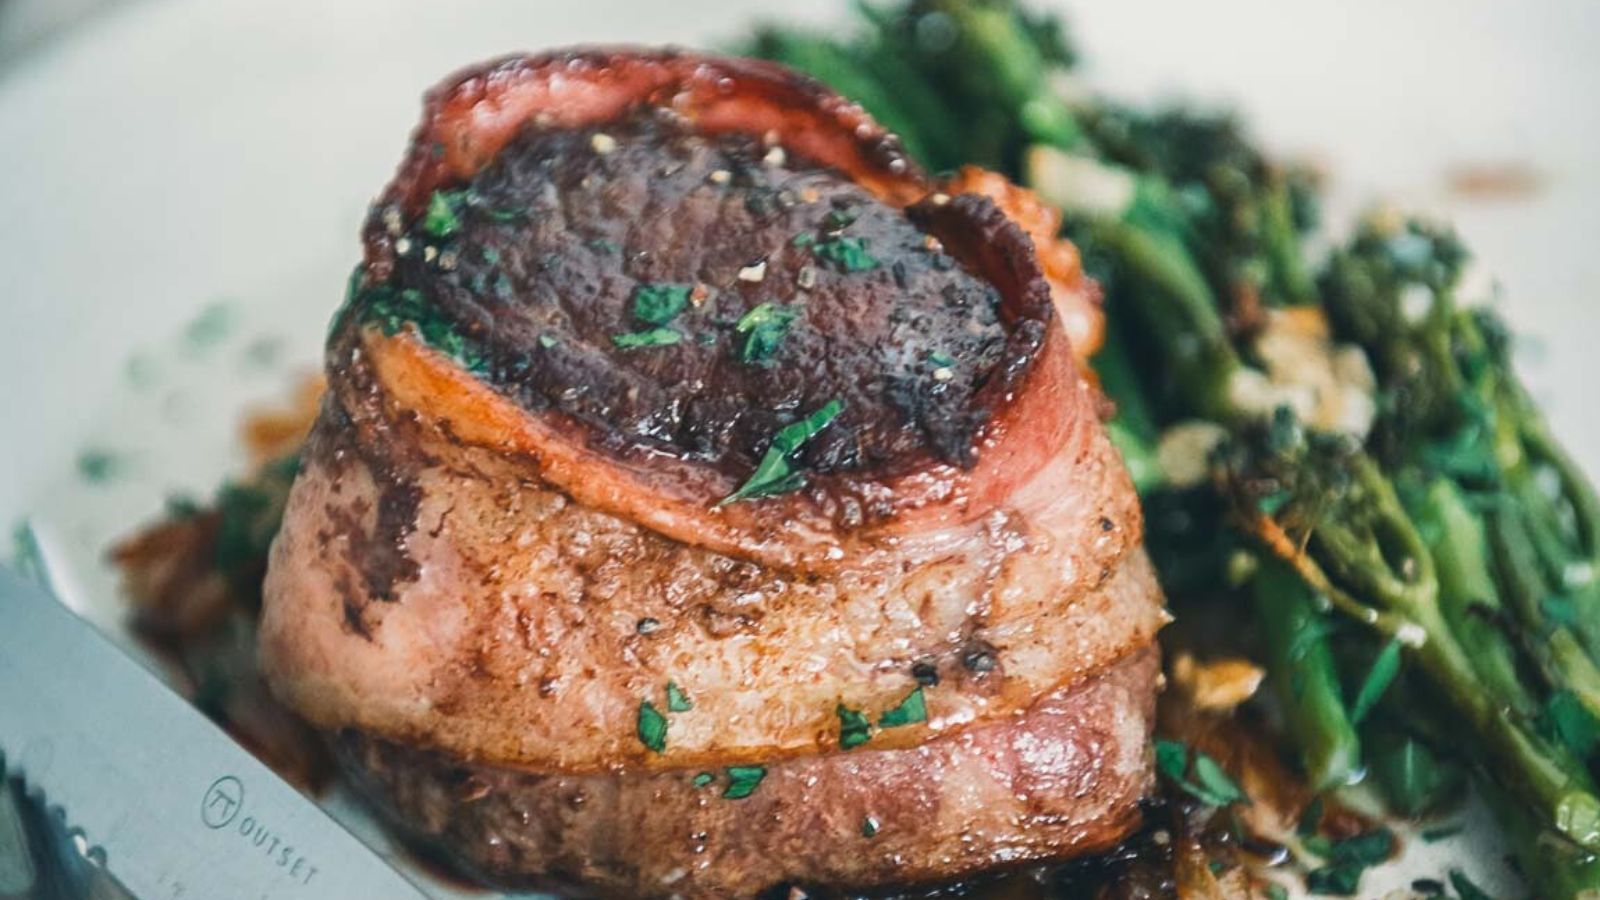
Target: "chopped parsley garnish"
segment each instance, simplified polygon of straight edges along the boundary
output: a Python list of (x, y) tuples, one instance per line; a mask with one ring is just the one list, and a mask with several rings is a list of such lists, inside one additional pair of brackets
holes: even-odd
[(806, 483), (804, 474), (796, 470), (791, 458), (802, 446), (830, 423), (843, 410), (843, 404), (836, 398), (807, 416), (779, 430), (754, 472), (735, 492), (722, 500), (719, 505), (778, 494), (796, 490)]
[(927, 358), (930, 363), (937, 367), (953, 367), (955, 364), (955, 359), (948, 354), (942, 351), (935, 350), (928, 353)]
[(735, 331), (746, 336), (741, 353), (741, 360), (747, 363), (762, 361), (770, 357), (786, 336), (792, 323), (801, 314), (797, 308), (777, 306), (771, 303), (761, 303), (744, 314), (735, 325)]
[(1246, 795), (1216, 761), (1203, 752), (1193, 751), (1191, 765), (1191, 750), (1180, 742), (1159, 738), (1155, 743), (1157, 769), (1175, 785), (1206, 805), (1221, 807), (1237, 802), (1248, 802)]
[(186, 327), (184, 333), (184, 341), (191, 350), (201, 350), (215, 345), (224, 339), (233, 330), (234, 318), (231, 308), (222, 303), (212, 303), (203, 309)]
[(424, 343), (452, 358), (464, 368), (476, 374), (487, 372), (487, 361), (477, 343), (466, 337), (414, 288), (396, 289), (386, 284), (368, 289), (364, 294), (363, 322), (378, 326), (385, 335), (393, 336), (407, 326), (413, 327)]
[(1399, 671), (1401, 660), (1401, 643), (1396, 639), (1388, 642), (1378, 656), (1359, 689), (1351, 711), (1351, 724), (1359, 724), (1367, 715), (1393, 682)]
[(864, 238), (835, 235), (814, 244), (811, 249), (817, 258), (833, 263), (845, 272), (857, 272), (876, 268), (880, 262), (868, 252)]
[(458, 232), (461, 226), (458, 212), (465, 200), (467, 192), (463, 190), (437, 190), (432, 195), (423, 218), (422, 227), (425, 232), (437, 238), (447, 238)]
[(646, 347), (675, 345), (682, 340), (682, 334), (672, 329), (659, 327), (644, 331), (613, 335), (612, 340), (615, 346), (624, 349), (630, 349)]
[(861, 825), (861, 833), (863, 837), (870, 838), (875, 836), (880, 830), (879, 822), (874, 817), (869, 815), (863, 818)]
[(1306, 886), (1309, 892), (1314, 894), (1338, 896), (1355, 896), (1359, 888), (1364, 868), (1345, 865), (1327, 865), (1308, 872), (1306, 876)]
[(790, 242), (792, 246), (801, 247), (811, 246), (815, 243), (816, 239), (815, 235), (809, 232), (803, 232), (796, 235)]
[(1461, 900), (1492, 900), (1489, 894), (1480, 888), (1462, 871), (1458, 869), (1452, 869), (1449, 874), (1451, 884), (1455, 889)]
[(854, 211), (834, 209), (827, 212), (824, 217), (822, 224), (824, 230), (830, 232), (840, 231), (852, 224), (859, 216)]
[(79, 475), (86, 481), (92, 484), (103, 484), (115, 478), (123, 468), (122, 461), (118, 456), (104, 449), (90, 448), (80, 453), (76, 462)]
[(547, 349), (554, 347), (558, 343), (558, 339), (554, 336), (549, 334), (542, 334), (537, 338), (540, 347)]
[(764, 766), (733, 766), (724, 769), (729, 778), (729, 784), (722, 793), (722, 797), (726, 799), (741, 799), (750, 796), (768, 773)]
[(1265, 892), (1268, 900), (1289, 900), (1289, 896), (1286, 888), (1281, 885), (1273, 883), (1266, 887)]
[(637, 719), (637, 735), (641, 743), (655, 753), (661, 753), (665, 750), (668, 725), (666, 719), (649, 700), (644, 700), (640, 703)]
[(669, 712), (685, 712), (693, 709), (693, 704), (685, 693), (672, 681), (668, 681), (666, 686), (667, 708)]
[(716, 776), (709, 772), (700, 772), (693, 778), (692, 783), (693, 787), (697, 788), (702, 788), (714, 781)]
[(848, 708), (841, 703), (835, 709), (840, 722), (839, 744), (841, 749), (849, 750), (868, 742), (871, 736), (870, 732), (871, 728), (869, 720), (862, 712)]
[(1326, 858), (1327, 864), (1309, 872), (1306, 877), (1307, 888), (1314, 893), (1347, 896), (1354, 896), (1359, 889), (1361, 878), (1366, 870), (1387, 860), (1394, 850), (1394, 837), (1388, 828), (1380, 828), (1330, 843), (1324, 848), (1317, 848)]
[(691, 289), (691, 285), (668, 283), (646, 283), (638, 285), (633, 295), (633, 314), (640, 321), (655, 325), (664, 325), (676, 318), (688, 305)]
[(880, 727), (889, 728), (924, 722), (927, 718), (923, 689), (919, 686), (912, 691), (895, 707), (883, 713), (879, 720)]

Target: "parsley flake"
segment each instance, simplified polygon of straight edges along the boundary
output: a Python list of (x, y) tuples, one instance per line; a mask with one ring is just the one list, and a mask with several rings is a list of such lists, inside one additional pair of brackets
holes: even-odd
[(550, 334), (540, 334), (537, 340), (540, 347), (546, 349), (553, 348), (558, 343), (558, 339), (554, 336)]
[(1342, 864), (1331, 864), (1309, 871), (1306, 876), (1306, 886), (1309, 892), (1315, 894), (1339, 896), (1355, 896), (1359, 889), (1361, 877), (1365, 870), (1362, 867)]
[(458, 211), (466, 198), (466, 190), (437, 190), (432, 194), (422, 222), (423, 230), (434, 237), (445, 238), (452, 236), (460, 230), (461, 224)]
[(641, 743), (649, 749), (658, 754), (665, 751), (668, 724), (666, 719), (649, 700), (644, 700), (640, 703), (637, 719), (637, 735)]
[(883, 713), (879, 720), (880, 727), (889, 728), (924, 722), (927, 718), (923, 689), (919, 686), (912, 691), (895, 707)]
[(612, 340), (614, 345), (622, 349), (631, 349), (658, 346), (666, 346), (678, 344), (682, 339), (682, 334), (672, 329), (660, 327), (643, 331), (613, 335)]
[(808, 441), (834, 420), (843, 409), (841, 401), (834, 399), (807, 416), (779, 430), (756, 469), (738, 489), (720, 502), (719, 506), (740, 501), (779, 494), (798, 489), (806, 483), (804, 474), (795, 469), (791, 457)]
[(1157, 770), (1184, 791), (1206, 805), (1221, 807), (1237, 802), (1248, 802), (1248, 798), (1232, 779), (1214, 759), (1202, 752), (1194, 751), (1192, 755), (1192, 780), (1188, 777), (1191, 770), (1191, 750), (1182, 743), (1166, 739), (1157, 739), (1155, 748)]
[(741, 353), (741, 360), (746, 363), (757, 362), (769, 358), (786, 336), (792, 323), (800, 314), (800, 310), (792, 307), (783, 307), (768, 303), (761, 303), (744, 314), (735, 325), (735, 331), (746, 336)]
[(702, 788), (714, 781), (716, 776), (709, 772), (699, 772), (692, 780), (692, 786), (698, 789)]
[(666, 686), (667, 708), (669, 712), (685, 712), (693, 709), (693, 703), (674, 681), (668, 681)]
[(732, 766), (724, 769), (729, 778), (729, 784), (722, 793), (722, 797), (726, 799), (742, 799), (751, 795), (767, 774), (765, 766)]
[(407, 327), (412, 327), (424, 343), (452, 358), (464, 368), (476, 374), (485, 374), (488, 369), (488, 361), (478, 343), (465, 335), (451, 322), (419, 291), (413, 288), (399, 290), (382, 283), (362, 293), (363, 323), (376, 325), (386, 336), (394, 336)]
[(955, 366), (955, 359), (950, 355), (942, 351), (935, 350), (928, 353), (927, 356), (928, 362), (937, 367), (949, 368)]
[(1366, 870), (1387, 860), (1394, 850), (1394, 835), (1386, 827), (1377, 829), (1330, 843), (1321, 850), (1329, 863), (1306, 874), (1307, 888), (1314, 893), (1353, 897), (1359, 890), (1361, 879)]
[(120, 474), (123, 468), (123, 462), (118, 456), (107, 450), (96, 448), (91, 448), (80, 452), (76, 462), (78, 473), (87, 482), (93, 484), (103, 484), (112, 480)]
[(817, 258), (833, 263), (844, 272), (866, 271), (877, 267), (881, 263), (867, 251), (867, 244), (864, 238), (834, 235), (812, 245), (812, 250)]
[(848, 708), (841, 703), (835, 709), (840, 722), (839, 746), (844, 750), (849, 750), (866, 743), (870, 740), (870, 722), (862, 712)]
[(670, 283), (647, 283), (638, 285), (633, 294), (633, 315), (641, 321), (655, 325), (664, 325), (676, 318), (687, 306), (691, 291), (691, 285)]
[(1289, 895), (1287, 889), (1277, 883), (1271, 883), (1266, 888), (1266, 895), (1269, 900), (1289, 900)]
[(861, 833), (863, 837), (870, 838), (874, 837), (880, 830), (880, 826), (878, 821), (875, 817), (868, 815), (863, 818), (861, 825)]

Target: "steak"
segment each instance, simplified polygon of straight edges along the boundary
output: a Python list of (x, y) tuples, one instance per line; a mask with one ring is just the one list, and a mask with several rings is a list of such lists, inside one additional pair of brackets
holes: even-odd
[(496, 885), (568, 883), (581, 892), (618, 897), (739, 897), (788, 882), (856, 888), (944, 879), (1103, 849), (1132, 827), (1150, 775), (1148, 740), (1158, 672), (1153, 636), (1167, 618), (1142, 542), (1138, 500), (1097, 415), (1105, 404), (1079, 364), (1098, 332), (1096, 296), (1042, 205), (996, 176), (970, 172), (940, 191), (857, 106), (773, 64), (645, 50), (583, 50), (502, 60), (460, 74), (432, 92), (410, 152), (368, 219), (364, 259), (328, 340), (326, 394), (270, 557), (260, 637), (261, 664), (276, 696), (336, 741), (354, 783), (406, 831)]

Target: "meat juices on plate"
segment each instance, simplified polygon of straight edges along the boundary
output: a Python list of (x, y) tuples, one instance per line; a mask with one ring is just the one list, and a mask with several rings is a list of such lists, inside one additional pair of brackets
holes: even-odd
[(353, 782), (408, 835), (496, 886), (567, 885), (601, 897), (747, 897), (783, 883), (859, 888), (932, 882), (1107, 848), (1133, 828), (1151, 773), (1148, 743), (1158, 671), (1153, 636), (1165, 620), (1132, 487), (1100, 425), (1098, 393), (1082, 376), (1063, 318), (1092, 342), (1097, 311), (1068, 244), (1052, 244), (1043, 269), (1013, 189), (942, 193), (859, 108), (812, 81), (767, 63), (643, 50), (583, 50), (498, 61), (460, 74), (432, 92), (409, 154), (368, 220), (365, 257), (328, 341), (329, 388), (270, 559), (261, 638), (262, 663), (277, 695), (333, 738)]

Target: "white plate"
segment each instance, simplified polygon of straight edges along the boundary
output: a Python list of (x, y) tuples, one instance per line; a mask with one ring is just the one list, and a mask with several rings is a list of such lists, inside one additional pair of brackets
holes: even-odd
[[(489, 55), (579, 41), (723, 43), (758, 18), (833, 20), (834, 4), (629, 0), (547, 3), (530, 0), (270, 0), (152, 0), (125, 6), (0, 72), (0, 473), (0, 525), (41, 514), (80, 611), (115, 632), (120, 608), (101, 554), (110, 539), (153, 513), (175, 491), (205, 496), (240, 460), (233, 432), (242, 407), (284, 395), (291, 372), (315, 367), (322, 331), (358, 251), (356, 232), (367, 201), (389, 177), (415, 120), (421, 90), (455, 67)], [(1588, 297), (1600, 280), (1600, 153), (1600, 53), (1600, 6), (1588, 0), (1531, 3), (1353, 0), (1316, 7), (1262, 0), (1178, 4), (1144, 0), (1080, 0), (1070, 19), (1098, 86), (1134, 98), (1173, 92), (1236, 103), (1278, 151), (1316, 155), (1333, 173), (1334, 211), (1341, 216), (1381, 195), (1451, 217), (1505, 289), (1504, 310), (1528, 341), (1524, 368), (1576, 456), (1600, 472), (1600, 424), (1588, 400), (1600, 378), (1600, 309)], [(1371, 896), (1460, 864), (1496, 884), (1499, 852), (1482, 839), (1479, 853), (1415, 841), (1405, 864), (1364, 885)], [(1531, 166), (1545, 182), (1532, 196), (1471, 202), (1444, 189), (1447, 170), (1480, 164)], [(85, 482), (76, 461), (91, 448), (111, 451), (120, 469), (105, 485)], [(214, 303), (226, 311), (218, 341), (187, 341), (185, 329)], [(263, 341), (282, 349), (274, 363), (261, 364)]]

